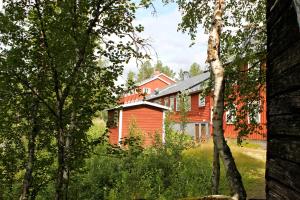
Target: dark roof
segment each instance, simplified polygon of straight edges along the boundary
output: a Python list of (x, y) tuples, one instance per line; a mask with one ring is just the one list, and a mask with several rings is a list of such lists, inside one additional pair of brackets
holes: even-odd
[(147, 95), (146, 100), (149, 100), (164, 96), (166, 95), (175, 93), (186, 90), (190, 93), (201, 90), (203, 86), (202, 85), (201, 83), (210, 78), (210, 74), (209, 72), (205, 72), (201, 74), (185, 80), (180, 81), (158, 91), (151, 93), (148, 97)]

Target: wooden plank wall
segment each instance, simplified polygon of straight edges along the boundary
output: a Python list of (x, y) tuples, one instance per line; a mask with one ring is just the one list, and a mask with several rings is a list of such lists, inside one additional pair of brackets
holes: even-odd
[(292, 199), (290, 200), (300, 199), (300, 32), (295, 9), (292, 0), (268, 0), (267, 14), (268, 47), (267, 76), (267, 101), (268, 109), (267, 113), (268, 129), (267, 148), (266, 187), (267, 199)]

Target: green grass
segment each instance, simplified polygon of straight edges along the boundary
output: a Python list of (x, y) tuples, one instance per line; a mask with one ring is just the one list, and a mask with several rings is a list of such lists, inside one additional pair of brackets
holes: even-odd
[[(135, 199), (139, 198), (169, 200), (185, 198), (197, 198), (209, 195), (211, 194), (211, 182), (213, 150), (213, 146), (212, 141), (195, 147), (190, 144), (194, 143), (188, 138), (182, 138), (177, 134), (174, 135), (170, 134), (168, 139), (166, 145), (159, 145), (142, 151), (137, 144), (130, 147), (112, 151), (108, 144), (104, 144), (96, 148), (95, 153), (87, 160), (85, 172), (78, 175), (71, 184), (70, 193), (81, 199)], [(261, 157), (255, 158), (251, 153), (259, 154), (265, 152), (260, 146), (256, 145), (248, 144), (243, 147), (238, 146), (232, 141), (227, 141), (230, 146), (238, 168), (242, 176), (244, 185), (247, 192), (248, 198), (265, 198), (264, 190), (265, 186), (264, 180), (265, 162)], [(103, 120), (95, 119), (93, 125), (89, 131), (89, 136), (97, 138), (105, 129), (105, 124)], [(230, 189), (226, 180), (224, 168), (221, 163), (220, 194), (226, 195), (230, 195)], [(182, 151), (183, 147), (190, 147), (186, 150)]]
[(100, 137), (105, 131), (106, 127), (106, 125), (105, 121), (100, 118), (94, 118), (93, 121), (93, 125), (89, 128), (88, 133), (89, 137), (92, 139), (96, 139)]
[[(230, 144), (233, 155), (237, 165), (238, 169), (242, 176), (244, 186), (247, 192), (248, 198), (265, 198), (265, 161), (253, 158), (245, 154), (240, 150), (244, 149), (233, 144)], [(190, 149), (184, 152), (184, 157), (189, 157), (197, 159), (204, 161), (204, 160), (208, 160), (208, 162), (212, 163), (212, 159), (213, 145), (210, 143), (204, 144), (199, 147)], [(221, 169), (220, 192), (221, 194), (230, 195), (230, 190), (227, 183), (225, 176), (224, 168), (221, 163)], [(259, 147), (255, 146), (257, 150), (257, 148)]]

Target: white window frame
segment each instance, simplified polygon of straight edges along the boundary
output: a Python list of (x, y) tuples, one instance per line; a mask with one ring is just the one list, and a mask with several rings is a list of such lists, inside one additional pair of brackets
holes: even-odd
[(236, 120), (236, 115), (234, 115), (230, 116), (230, 120), (228, 120), (229, 118), (228, 114), (229, 116), (232, 110), (227, 110), (225, 116), (226, 120), (226, 124), (234, 124), (234, 123)]
[(188, 103), (189, 107), (188, 106), (188, 111), (191, 111), (192, 105), (192, 100), (191, 95), (188, 95), (187, 98)]
[[(258, 108), (257, 106), (258, 110), (257, 111), (257, 119), (256, 123), (259, 124), (261, 123), (261, 112), (259, 112), (260, 106), (260, 104), (261, 106), (260, 101), (256, 102), (253, 102), (256, 104), (257, 103)], [(248, 115), (248, 124), (251, 124), (250, 116), (250, 112)]]
[(164, 104), (165, 106), (169, 107), (169, 97), (165, 97), (164, 100)]
[(143, 93), (146, 94), (150, 94), (151, 92), (151, 88), (143, 88)]
[(199, 94), (198, 97), (198, 106), (201, 107), (205, 107), (206, 103), (206, 99), (205, 96), (204, 96), (201, 94)]
[(174, 105), (175, 107), (174, 102), (174, 96), (171, 96), (170, 99), (170, 107), (173, 111), (175, 108)]
[(180, 106), (179, 108), (180, 104), (180, 96), (178, 95), (174, 98), (176, 98), (176, 111), (180, 111)]

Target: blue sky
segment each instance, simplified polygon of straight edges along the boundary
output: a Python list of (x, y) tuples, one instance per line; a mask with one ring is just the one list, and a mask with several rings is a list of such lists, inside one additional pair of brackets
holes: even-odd
[[(136, 23), (143, 25), (145, 29), (141, 36), (150, 40), (150, 43), (154, 50), (151, 55), (153, 64), (156, 63), (157, 59), (161, 60), (165, 66), (166, 64), (173, 69), (173, 71), (177, 72), (181, 69), (188, 70), (190, 65), (194, 62), (199, 63), (203, 68), (205, 64), (207, 45), (207, 35), (204, 34), (204, 30), (200, 27), (196, 39), (196, 44), (191, 47), (189, 47), (191, 43), (190, 36), (186, 33), (177, 32), (177, 26), (181, 19), (180, 13), (176, 4), (163, 5), (160, 0), (154, 1), (154, 5), (156, 12), (153, 16), (153, 8), (146, 9), (142, 9), (138, 10), (137, 15)], [(124, 72), (123, 79), (126, 79), (129, 70), (135, 71), (139, 70), (138, 69), (135, 62), (133, 61), (125, 68)]]

